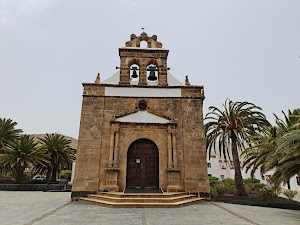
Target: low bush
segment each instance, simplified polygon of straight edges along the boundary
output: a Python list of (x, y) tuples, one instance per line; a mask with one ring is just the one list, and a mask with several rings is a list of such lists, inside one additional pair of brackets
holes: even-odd
[(276, 197), (278, 197), (278, 196), (281, 192), (281, 188), (279, 187), (268, 187), (264, 186), (264, 187), (256, 191), (256, 193), (259, 199), (260, 199), (264, 201), (269, 201)]
[(224, 184), (220, 183), (221, 184), (216, 184), (212, 187), (211, 188), (211, 193), (212, 197), (220, 197), (227, 193), (228, 193), (229, 189), (228, 187), (224, 186)]
[(255, 193), (255, 187), (253, 183), (246, 183), (245, 186), (245, 188), (248, 194)]
[(248, 194), (253, 194), (257, 193), (257, 191), (261, 190), (265, 185), (266, 184), (260, 183), (246, 183), (245, 186), (246, 190)]
[(235, 186), (235, 180), (234, 180), (230, 178), (225, 178), (227, 179), (222, 180), (224, 185), (227, 187), (234, 188)]
[(210, 186), (213, 187), (217, 184), (221, 184), (223, 182), (221, 181), (220, 180), (220, 179), (216, 177), (209, 177)]
[(235, 194), (236, 192), (235, 182), (234, 180), (230, 178), (225, 178), (227, 179), (222, 180), (223, 184), (227, 189), (227, 192), (225, 193), (231, 194)]
[(296, 196), (298, 192), (295, 190), (288, 190), (281, 192), (290, 200), (291, 200)]
[(70, 180), (71, 179), (72, 171), (70, 170), (62, 170), (59, 175), (59, 176), (61, 179)]
[(244, 184), (253, 183), (260, 183), (260, 180), (256, 179), (246, 178), (248, 179), (243, 179)]
[(254, 183), (254, 187), (255, 191), (257, 191), (261, 189), (266, 185), (262, 183)]

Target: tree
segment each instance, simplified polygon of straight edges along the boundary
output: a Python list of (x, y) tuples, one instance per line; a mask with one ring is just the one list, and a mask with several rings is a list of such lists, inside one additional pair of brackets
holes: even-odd
[(50, 160), (46, 167), (42, 165), (38, 166), (38, 170), (46, 170), (47, 172), (46, 178), (47, 182), (52, 181), (56, 181), (58, 175), (60, 170), (71, 165), (73, 160), (75, 160), (75, 149), (71, 148), (70, 144), (71, 142), (72, 141), (66, 139), (65, 136), (58, 134), (54, 133), (56, 134), (46, 134), (45, 138), (40, 138), (40, 142), (42, 146), (42, 148), (46, 150), (50, 156)]
[(48, 157), (44, 150), (37, 147), (38, 143), (34, 141), (34, 138), (28, 135), (24, 135), (7, 143), (4, 148), (4, 153), (0, 155), (0, 160), (4, 165), (8, 165), (17, 171), (16, 178), (16, 183), (22, 183), (23, 179), (23, 172), (25, 168), (29, 165), (43, 164), (44, 166), (48, 162), (47, 159)]
[[(18, 124), (15, 122), (14, 122), (10, 119), (0, 118), (0, 153), (3, 153), (3, 147), (10, 141), (12, 141), (19, 136), (19, 135), (22, 131), (21, 129), (17, 129), (14, 127)], [(8, 174), (12, 172), (10, 166), (5, 166), (1, 164), (0, 165), (0, 174), (1, 178), (4, 174)]]
[(247, 194), (243, 182), (239, 157), (239, 150), (241, 151), (245, 149), (245, 142), (249, 142), (248, 138), (253, 135), (263, 132), (266, 126), (270, 126), (264, 114), (261, 112), (261, 108), (249, 102), (234, 102), (227, 99), (223, 105), (223, 111), (213, 106), (209, 107), (210, 112), (205, 116), (206, 125), (205, 123), (206, 146), (209, 156), (213, 147), (215, 150), (218, 143), (219, 154), (224, 156), (226, 160), (227, 156), (230, 159), (232, 155), (235, 172), (235, 183), (237, 192), (236, 195), (246, 196)]
[[(278, 183), (282, 182), (290, 184), (288, 183), (292, 176), (293, 176), (300, 173), (300, 129), (295, 129), (297, 130), (292, 130), (288, 132), (284, 135), (278, 139), (276, 149), (274, 153), (274, 158), (278, 160), (276, 164), (276, 170), (271, 179), (274, 183)], [(300, 127), (300, 124), (298, 124), (298, 127)]]
[(15, 122), (14, 122), (10, 119), (0, 118), (0, 150), (10, 141), (12, 141), (19, 136), (19, 135), (22, 131), (21, 129), (17, 129), (14, 127), (18, 124)]
[(271, 178), (272, 182), (278, 185), (282, 182), (289, 184), (290, 177), (300, 173), (300, 109), (296, 109), (292, 111), (288, 109), (288, 114), (286, 114), (282, 111), (285, 120), (279, 119), (279, 116), (274, 115), (276, 119), (276, 126), (272, 127), (271, 131), (254, 137), (253, 147), (247, 149), (243, 153), (247, 159), (244, 166), (248, 169), (252, 169), (251, 173), (260, 168), (262, 174), (272, 169), (276, 169)]
[(243, 164), (243, 167), (245, 167), (247, 173), (251, 168), (251, 175), (253, 175), (257, 169), (260, 169), (261, 174), (263, 174), (267, 172), (270, 164), (276, 164), (276, 160), (273, 156), (275, 147), (276, 147), (276, 142), (279, 136), (278, 127), (274, 126), (269, 126), (271, 127), (266, 128), (265, 132), (251, 137), (252, 141), (251, 146), (245, 149), (242, 154), (245, 158), (245, 160)]

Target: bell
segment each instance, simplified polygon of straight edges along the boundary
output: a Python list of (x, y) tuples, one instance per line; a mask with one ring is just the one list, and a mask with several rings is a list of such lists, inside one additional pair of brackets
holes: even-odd
[(133, 70), (133, 73), (131, 77), (133, 78), (137, 78), (138, 76), (136, 70)]
[(157, 79), (156, 75), (155, 77), (155, 72), (154, 71), (150, 71), (150, 76), (149, 74), (148, 80), (152, 81), (156, 81)]

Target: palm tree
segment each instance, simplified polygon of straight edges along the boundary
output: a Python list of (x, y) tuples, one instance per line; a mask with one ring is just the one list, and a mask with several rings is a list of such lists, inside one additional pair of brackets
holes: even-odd
[(279, 182), (288, 183), (289, 185), (289, 181), (291, 178), (293, 176), (300, 173), (300, 123), (297, 124), (298, 129), (292, 130), (288, 132), (284, 135), (278, 139), (276, 149), (274, 153), (274, 158), (278, 159), (277, 163), (276, 164), (276, 170), (271, 179), (274, 183), (281, 183)]
[(278, 138), (280, 135), (278, 131), (278, 127), (274, 126), (269, 126), (271, 127), (266, 128), (265, 133), (263, 133), (256, 135), (250, 137), (249, 140), (252, 139), (251, 146), (245, 149), (242, 154), (245, 158), (245, 160), (243, 164), (243, 167), (245, 167), (247, 173), (251, 168), (251, 176), (253, 176), (256, 170), (260, 169), (261, 174), (265, 173), (269, 170), (270, 164), (276, 164), (276, 160), (273, 155), (276, 146), (276, 142)]
[(46, 134), (45, 138), (40, 138), (40, 141), (42, 145), (42, 148), (46, 150), (48, 153), (50, 157), (50, 162), (45, 166), (41, 165), (36, 169), (39, 170), (46, 170), (47, 172), (46, 178), (47, 182), (52, 181), (56, 181), (58, 173), (59, 173), (60, 169), (61, 169), (70, 165), (75, 158), (75, 149), (71, 148), (70, 144), (71, 142), (72, 141), (66, 139), (65, 136), (58, 134), (54, 133), (56, 134)]
[(287, 132), (296, 128), (297, 130), (297, 126), (295, 126), (300, 120), (300, 108), (296, 109), (292, 110), (294, 111), (288, 110), (288, 114), (286, 116), (286, 114), (283, 110), (282, 112), (284, 116), (284, 120), (280, 119), (277, 115), (274, 114), (274, 115), (276, 119), (276, 125), (278, 126), (282, 133)]
[[(19, 136), (19, 134), (23, 131), (20, 129), (15, 129), (15, 126), (18, 124), (10, 119), (0, 118), (0, 154), (3, 153), (3, 147), (10, 141), (12, 141)], [(5, 174), (7, 175), (12, 172), (10, 167), (9, 166), (5, 166), (1, 164), (0, 165), (0, 177), (1, 177)]]
[(243, 153), (247, 160), (245, 161), (244, 165), (248, 169), (252, 169), (251, 173), (254, 173), (259, 167), (262, 174), (272, 169), (276, 169), (270, 180), (276, 184), (280, 184), (281, 182), (289, 184), (290, 177), (300, 173), (300, 109), (296, 109), (292, 111), (288, 110), (287, 116), (282, 110), (284, 117), (284, 121), (274, 114), (276, 121), (276, 126), (272, 127), (273, 133), (269, 132), (255, 137), (254, 146), (247, 149)]
[(28, 135), (24, 135), (17, 139), (8, 142), (4, 148), (4, 153), (0, 155), (0, 160), (4, 165), (8, 165), (17, 171), (16, 179), (16, 183), (22, 183), (23, 179), (23, 172), (25, 168), (29, 165), (42, 164), (46, 165), (48, 156), (45, 153), (45, 151), (37, 147), (38, 143), (34, 141), (34, 138)]
[(210, 112), (206, 115), (205, 120), (208, 121), (205, 125), (206, 142), (206, 146), (209, 156), (213, 147), (215, 149), (217, 143), (218, 145), (220, 155), (223, 154), (225, 158), (231, 158), (232, 155), (235, 172), (235, 183), (237, 192), (236, 195), (247, 196), (242, 177), (238, 150), (242, 151), (246, 148), (244, 143), (248, 141), (247, 137), (264, 131), (265, 126), (270, 126), (264, 114), (261, 112), (261, 108), (249, 102), (234, 102), (227, 99), (223, 105), (223, 111), (213, 106), (209, 107)]
[(14, 122), (10, 119), (0, 118), (0, 151), (9, 141), (13, 141), (16, 137), (20, 136), (18, 135), (23, 131), (20, 129), (15, 129), (15, 127), (17, 124), (18, 123)]

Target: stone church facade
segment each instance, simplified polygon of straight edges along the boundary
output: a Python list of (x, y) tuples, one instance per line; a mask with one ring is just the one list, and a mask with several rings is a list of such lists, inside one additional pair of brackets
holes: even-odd
[[(115, 74), (107, 80), (100, 82), (99, 75), (95, 83), (83, 83), (84, 88), (75, 175), (72, 191), (72, 198), (84, 196), (101, 191), (122, 191), (127, 188), (159, 188), (166, 192), (175, 192), (180, 191), (198, 193), (203, 196), (207, 196), (209, 192), (209, 184), (207, 172), (206, 154), (203, 121), (203, 109), (204, 91), (203, 86), (190, 85), (187, 79), (184, 85), (171, 75), (167, 66), (167, 59), (169, 51), (163, 48), (156, 35), (150, 37), (144, 32), (139, 36), (132, 34), (125, 47), (119, 48), (120, 66)], [(147, 48), (140, 48), (140, 41), (147, 41)]]

